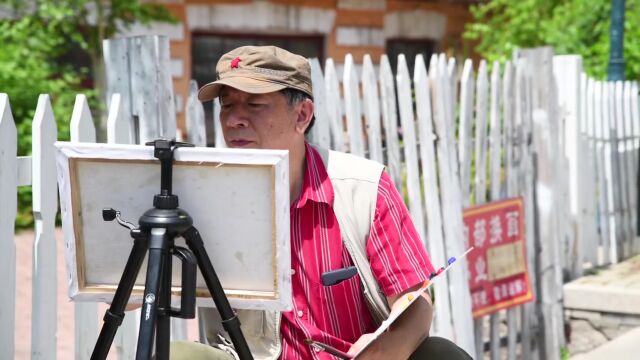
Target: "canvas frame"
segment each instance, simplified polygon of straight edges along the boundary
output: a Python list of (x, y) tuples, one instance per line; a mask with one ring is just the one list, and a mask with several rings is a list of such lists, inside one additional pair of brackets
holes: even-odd
[[(288, 152), (280, 150), (257, 150), (206, 148), (180, 148), (174, 152), (173, 191), (180, 199), (180, 208), (185, 210), (194, 218), (194, 225), (202, 236), (206, 249), (232, 307), (236, 308), (285, 311), (291, 308), (291, 286), (289, 208)], [(160, 161), (153, 157), (153, 146), (56, 142), (56, 151), (61, 212), (65, 244), (65, 260), (68, 272), (69, 296), (73, 301), (111, 301), (133, 243), (128, 231), (114, 222), (96, 220), (104, 207), (113, 207), (122, 212), (125, 219), (135, 224), (144, 211), (152, 207), (153, 194), (160, 193)], [(130, 302), (141, 302), (147, 263), (145, 259), (133, 290)], [(200, 273), (196, 293), (198, 304), (202, 306), (214, 306)], [(172, 295), (179, 295), (180, 263), (174, 260)], [(183, 239), (177, 238), (175, 244), (185, 246)], [(120, 204), (120, 209), (108, 203)], [(239, 221), (247, 226), (236, 226)], [(127, 206), (138, 211), (128, 211)], [(218, 215), (208, 217), (209, 213)]]

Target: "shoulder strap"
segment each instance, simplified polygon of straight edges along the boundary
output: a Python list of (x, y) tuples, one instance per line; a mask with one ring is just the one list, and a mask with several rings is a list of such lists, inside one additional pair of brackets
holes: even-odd
[(334, 191), (334, 198), (333, 209), (339, 225), (343, 242), (353, 261), (358, 270), (362, 282), (364, 294), (374, 319), (379, 323), (389, 316), (389, 306), (372, 272), (366, 251), (366, 244), (375, 214), (379, 179), (384, 168), (382, 164), (349, 154), (324, 149), (316, 148), (323, 160)]

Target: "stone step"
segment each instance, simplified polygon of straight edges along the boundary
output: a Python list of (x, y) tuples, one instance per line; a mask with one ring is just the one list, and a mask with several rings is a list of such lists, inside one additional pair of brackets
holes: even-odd
[(620, 263), (612, 265), (608, 269), (601, 270), (592, 275), (582, 277), (564, 285), (564, 309), (573, 309), (625, 314), (640, 315), (640, 254)]

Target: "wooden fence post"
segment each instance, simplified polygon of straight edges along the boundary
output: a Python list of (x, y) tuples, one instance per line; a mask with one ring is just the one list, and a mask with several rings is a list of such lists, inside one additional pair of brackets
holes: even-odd
[(349, 152), (355, 155), (365, 157), (365, 149), (363, 139), (362, 116), (360, 106), (360, 92), (359, 83), (353, 58), (351, 54), (346, 54), (345, 61), (343, 79), (345, 110), (349, 140)]
[(16, 289), (16, 250), (14, 236), (14, 226), (16, 217), (18, 176), (17, 151), (17, 131), (11, 111), (9, 99), (7, 93), (0, 93), (0, 197), (1, 201), (0, 206), (0, 274), (3, 274), (0, 278), (0, 304), (0, 348), (7, 358), (13, 358), (15, 354), (15, 311)]
[[(435, 145), (436, 139), (433, 128), (430, 84), (424, 60), (420, 53), (415, 60), (414, 82), (415, 90), (417, 123), (420, 141), (420, 155), (423, 172), (422, 177), (424, 189), (424, 201), (426, 205), (428, 223), (427, 228), (428, 237), (426, 240), (430, 256), (437, 263), (443, 262), (447, 259), (445, 249), (442, 226), (442, 217), (438, 187), (438, 179), (436, 165)], [(450, 285), (448, 278), (444, 276), (441, 288), (447, 291), (435, 291), (435, 303), (440, 305), (434, 307), (435, 312), (434, 321), (434, 334), (453, 340), (453, 329), (451, 321)]]
[(323, 148), (327, 149), (331, 148), (330, 126), (329, 122), (327, 105), (327, 97), (325, 93), (325, 82), (318, 58), (313, 58), (309, 60), (311, 69), (312, 84), (314, 103), (315, 124), (312, 127), (309, 135), (313, 142)]
[[(86, 359), (90, 358), (97, 339), (97, 329), (98, 325), (97, 308), (97, 303), (91, 302), (74, 302), (75, 330), (75, 359)], [(90, 142), (95, 143), (96, 139), (96, 133), (93, 121), (88, 105), (86, 96), (78, 94), (76, 98), (71, 119), (70, 140), (73, 142)]]
[(413, 103), (411, 87), (411, 80), (404, 55), (401, 53), (398, 57), (398, 66), (396, 78), (398, 93), (398, 104), (400, 112), (401, 125), (403, 130), (404, 150), (407, 172), (407, 188), (409, 200), (409, 208), (411, 216), (419, 235), (423, 242), (426, 240), (425, 230), (424, 213), (421, 194), (416, 135), (415, 126), (415, 119), (413, 109)]
[(107, 84), (108, 88), (107, 92), (109, 99), (113, 93), (121, 93), (124, 102), (125, 116), (129, 111), (135, 119), (137, 116), (137, 122), (133, 122), (137, 130), (136, 143), (144, 143), (161, 137), (168, 138), (174, 138), (176, 134), (176, 116), (171, 77), (169, 66), (169, 39), (164, 36), (140, 36), (127, 38), (105, 40), (103, 43)]
[[(447, 72), (446, 61), (443, 54), (440, 58), (433, 56), (430, 67), (430, 76), (434, 91), (434, 120), (436, 132), (439, 140), (437, 146), (438, 161), (442, 196), (443, 217), (448, 220), (444, 222), (445, 246), (447, 256), (456, 256), (464, 251), (464, 239), (462, 215), (462, 204), (456, 150), (452, 135), (453, 114), (449, 114), (451, 98), (450, 78)], [(456, 341), (458, 345), (470, 354), (476, 354), (473, 336), (473, 322), (471, 312), (471, 302), (467, 278), (464, 267), (450, 270), (449, 277), (452, 288), (452, 316)]]
[(560, 354), (558, 350), (565, 342), (564, 338), (562, 304), (562, 281), (560, 259), (558, 249), (560, 229), (558, 221), (559, 215), (559, 188), (556, 176), (559, 170), (556, 157), (558, 153), (557, 122), (556, 90), (554, 86), (552, 66), (553, 49), (548, 48), (529, 49), (516, 52), (515, 57), (527, 59), (526, 76), (531, 85), (531, 112), (533, 123), (532, 132), (533, 150), (535, 158), (534, 167), (536, 216), (537, 237), (536, 242), (540, 244), (538, 258), (540, 272), (536, 274), (540, 285), (541, 310), (543, 330), (544, 358), (552, 360), (559, 359)]
[(584, 188), (586, 184), (585, 179), (580, 177), (581, 164), (586, 164), (589, 160), (584, 153), (580, 152), (581, 137), (580, 130), (581, 109), (580, 76), (582, 72), (582, 57), (574, 55), (554, 56), (553, 63), (554, 74), (558, 88), (558, 94), (560, 126), (564, 126), (563, 135), (564, 148), (560, 150), (559, 157), (563, 159), (566, 155), (569, 175), (568, 182), (570, 218), (566, 219), (570, 222), (570, 232), (567, 237), (562, 243), (563, 247), (564, 264), (572, 279), (582, 276), (583, 262), (583, 237), (587, 235), (582, 218), (581, 210), (585, 195)]
[(189, 80), (189, 92), (185, 114), (186, 119), (187, 137), (188, 142), (200, 147), (207, 147), (207, 139), (204, 109), (202, 104), (198, 99), (197, 95), (198, 91), (198, 83), (194, 80)]
[(381, 132), (380, 113), (380, 105), (377, 79), (371, 58), (368, 54), (364, 56), (363, 65), (362, 83), (363, 95), (363, 111), (365, 119), (367, 136), (369, 148), (369, 159), (384, 163), (382, 148)]
[(50, 102), (49, 95), (40, 95), (33, 122), (32, 131), (33, 156), (32, 167), (33, 206), (35, 227), (35, 238), (33, 250), (33, 299), (39, 299), (32, 304), (32, 359), (50, 359), (56, 353), (57, 301), (57, 283), (55, 229), (55, 218), (58, 206), (57, 197), (57, 185), (55, 151), (53, 144), (57, 139), (57, 128)]
[(343, 152), (347, 150), (344, 141), (343, 117), (340, 94), (340, 87), (333, 60), (330, 58), (326, 60), (325, 67), (325, 93), (327, 97), (328, 120), (329, 122), (332, 141), (332, 149)]
[(386, 149), (386, 158), (389, 173), (395, 184), (399, 192), (402, 193), (403, 186), (401, 174), (401, 164), (400, 147), (398, 137), (396, 97), (395, 84), (391, 67), (387, 55), (382, 55), (380, 62), (380, 76), (379, 74), (382, 117), (385, 131)]

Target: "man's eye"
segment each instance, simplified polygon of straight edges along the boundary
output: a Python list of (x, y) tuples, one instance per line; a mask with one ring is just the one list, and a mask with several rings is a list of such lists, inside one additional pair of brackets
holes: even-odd
[(267, 104), (259, 103), (249, 103), (250, 106), (254, 108), (264, 107)]

